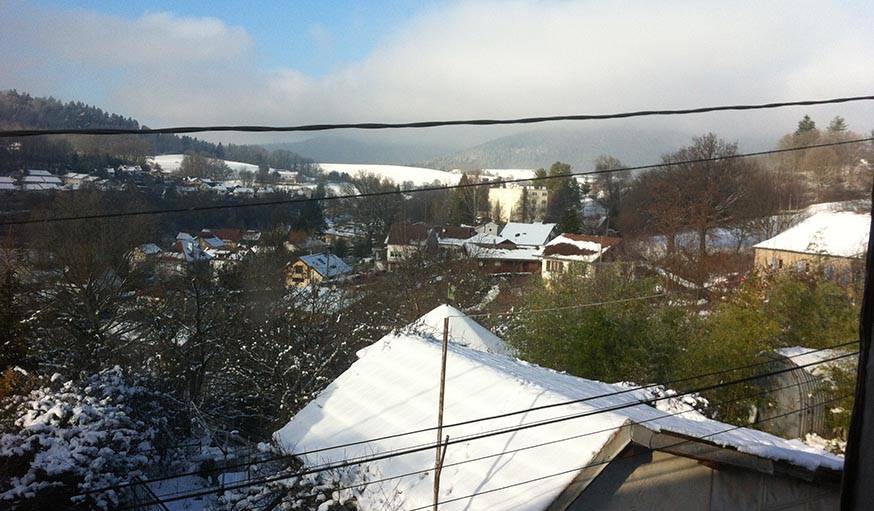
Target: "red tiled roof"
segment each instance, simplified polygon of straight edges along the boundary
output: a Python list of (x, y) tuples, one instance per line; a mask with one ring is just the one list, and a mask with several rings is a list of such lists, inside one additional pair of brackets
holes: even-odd
[(387, 239), (387, 244), (394, 245), (407, 245), (414, 241), (419, 242), (424, 242), (427, 238), (431, 226), (424, 223), (393, 223), (390, 227)]

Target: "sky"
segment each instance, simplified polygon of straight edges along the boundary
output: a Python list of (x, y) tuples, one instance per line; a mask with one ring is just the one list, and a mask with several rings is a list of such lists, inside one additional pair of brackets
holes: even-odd
[[(35, 94), (82, 101), (135, 118), (150, 127), (218, 123), (296, 124), (317, 122), (408, 121), (434, 118), (507, 117), (585, 113), (821, 98), (874, 94), (874, 10), (867, 1), (673, 2), (544, 0), (489, 1), (274, 1), (246, 2), (189, 0), (140, 2), (0, 0), (0, 89), (15, 88)], [(874, 105), (852, 105), (751, 114), (724, 114), (641, 121), (647, 127), (659, 126), (691, 133), (712, 130), (735, 137), (751, 132), (771, 135), (787, 132), (804, 112), (823, 123), (841, 113), (858, 132), (874, 129)], [(419, 142), (473, 143), (506, 133), (508, 129), (437, 129), (414, 135)], [(218, 135), (206, 138), (261, 142), (291, 139), (283, 135)]]

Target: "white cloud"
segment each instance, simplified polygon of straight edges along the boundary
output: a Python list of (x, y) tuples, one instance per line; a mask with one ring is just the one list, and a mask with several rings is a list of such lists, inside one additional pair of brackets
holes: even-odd
[[(375, 120), (399, 121), (457, 117), (508, 117), (547, 114), (603, 112), (653, 107), (671, 107), (862, 94), (874, 92), (870, 62), (874, 61), (874, 34), (870, 15), (855, 13), (852, 5), (835, 2), (733, 2), (716, 6), (708, 2), (636, 2), (608, 3), (548, 1), (458, 2), (430, 10), (391, 32), (365, 59), (315, 79), (293, 69), (263, 69), (251, 34), (213, 18), (184, 18), (160, 12), (129, 20), (81, 11), (44, 11), (29, 23), (32, 34), (19, 33), (28, 43), (41, 47), (49, 59), (80, 63), (83, 67), (108, 68), (118, 74), (105, 96), (107, 108), (140, 118), (151, 125), (218, 123), (296, 123)], [(739, 116), (692, 117), (670, 122), (695, 129), (737, 125)], [(861, 128), (874, 124), (871, 106), (847, 105), (823, 113), (838, 111)], [(768, 121), (786, 123), (799, 116), (799, 111), (752, 115), (749, 129), (764, 129)], [(327, 27), (313, 26), (309, 35), (322, 45), (331, 43)]]

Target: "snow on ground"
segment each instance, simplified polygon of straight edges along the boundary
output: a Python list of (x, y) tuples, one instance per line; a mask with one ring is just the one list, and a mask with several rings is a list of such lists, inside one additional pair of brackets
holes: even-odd
[(483, 310), (497, 298), (500, 293), (501, 289), (499, 284), (494, 284), (489, 290), (483, 298), (481, 302), (474, 306), (464, 310), (468, 311), (472, 311)]
[(408, 326), (409, 330), (415, 333), (436, 339), (442, 340), (444, 325), (444, 318), (449, 318), (449, 341), (485, 352), (509, 355), (512, 351), (503, 340), (456, 308), (448, 305), (440, 305)]
[(505, 168), (503, 169), (483, 169), (482, 174), (486, 176), (491, 176), (503, 180), (523, 179), (532, 178), (535, 176), (535, 169)]
[(416, 186), (422, 186), (432, 184), (435, 180), (442, 184), (456, 184), (460, 179), (461, 175), (445, 171), (427, 168), (396, 165), (362, 164), (318, 163), (319, 168), (324, 172), (332, 172), (345, 173), (353, 177), (360, 173), (373, 174), (393, 181), (399, 185), (410, 180)]
[[(781, 460), (812, 470), (821, 467), (840, 471), (844, 460), (795, 440), (789, 441), (758, 431), (735, 427), (700, 417), (671, 416), (651, 406), (635, 405), (623, 409), (449, 445), (445, 453), (445, 464), (441, 479), (440, 500), (459, 499), (440, 506), (444, 510), (474, 510), (545, 509), (576, 476), (578, 468), (592, 461), (618, 427), (634, 422), (643, 424), (650, 429), (697, 437), (750, 454)], [(435, 340), (406, 334), (392, 334), (358, 352), (359, 359), (273, 437), (285, 452), (296, 453), (345, 443), (346, 447), (326, 450), (304, 457), (307, 465), (331, 462), (434, 442), (434, 430), (351, 446), (347, 444), (435, 426), (441, 349)], [(444, 419), (445, 425), (545, 405), (587, 399), (581, 402), (447, 428), (443, 431), (450, 439), (631, 403), (651, 397), (645, 390), (614, 394), (623, 387), (574, 377), (500, 355), (488, 353), (451, 343), (448, 351)], [(421, 471), (413, 475), (363, 487), (357, 499), (363, 509), (409, 509), (432, 504), (434, 451), (430, 449), (368, 463), (358, 471), (345, 474), (352, 483)], [(541, 480), (503, 490), (496, 489), (537, 478)], [(523, 450), (518, 449), (555, 440), (557, 442)]]
[[(179, 171), (184, 154), (167, 154), (148, 157), (148, 164), (158, 164), (165, 173), (173, 173)], [(243, 170), (247, 170), (254, 173), (258, 172), (258, 166), (252, 164), (227, 160), (223, 160), (236, 175)]]

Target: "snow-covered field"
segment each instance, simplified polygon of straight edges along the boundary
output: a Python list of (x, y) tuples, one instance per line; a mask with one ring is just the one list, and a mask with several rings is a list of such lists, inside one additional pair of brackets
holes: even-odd
[[(345, 173), (353, 177), (361, 173), (377, 175), (382, 178), (389, 179), (398, 184), (406, 182), (412, 182), (414, 186), (425, 186), (437, 182), (443, 185), (457, 184), (462, 174), (460, 170), (446, 171), (428, 168), (398, 165), (326, 163), (318, 163), (318, 167), (324, 172), (332, 172)], [(166, 154), (153, 156), (148, 158), (148, 163), (159, 165), (165, 173), (173, 173), (179, 171), (184, 154)], [(483, 174), (494, 179), (516, 179), (533, 177), (534, 169), (484, 169)], [(258, 172), (258, 165), (229, 160), (222, 160), (237, 174), (243, 170)]]
[(483, 169), (482, 172), (485, 175), (494, 177), (500, 179), (505, 180), (520, 179), (533, 178), (535, 174), (535, 169)]
[(410, 181), (416, 186), (422, 186), (430, 184), (436, 181), (442, 184), (457, 184), (462, 174), (427, 168), (396, 165), (360, 164), (319, 163), (318, 165), (323, 172), (331, 172), (346, 173), (353, 177), (361, 173), (371, 174), (390, 179), (398, 184)]
[[(159, 155), (148, 158), (149, 164), (158, 164), (164, 172), (172, 173), (179, 171), (184, 154), (166, 154), (164, 155)], [(258, 171), (258, 166), (256, 165), (228, 160), (223, 160), (236, 174), (244, 169), (254, 173)]]

